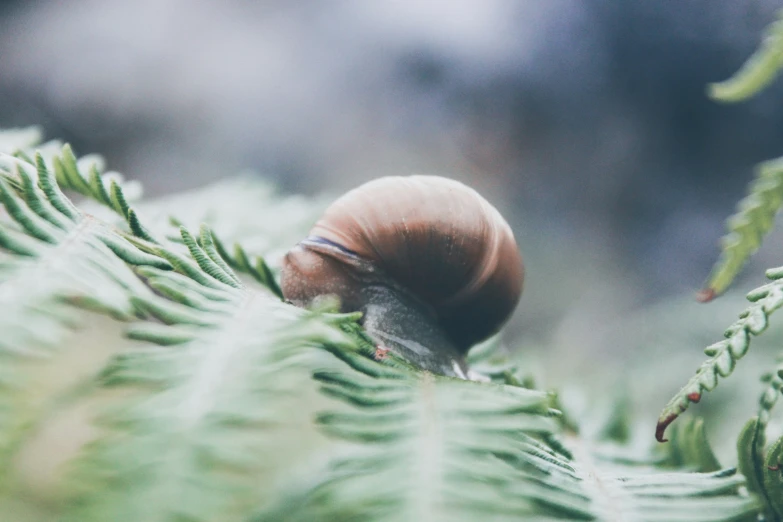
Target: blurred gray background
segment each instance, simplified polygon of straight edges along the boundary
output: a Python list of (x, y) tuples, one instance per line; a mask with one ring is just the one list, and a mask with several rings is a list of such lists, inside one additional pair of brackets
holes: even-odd
[[(550, 337), (553, 327), (584, 332), (597, 317), (644, 306), (671, 295), (690, 295), (701, 286), (715, 258), (724, 222), (751, 179), (754, 163), (783, 154), (783, 82), (778, 82), (750, 102), (723, 107), (705, 98), (705, 84), (727, 78), (750, 54), (783, 2), (768, 0), (401, 0), (395, 1), (103, 0), (0, 1), (0, 126), (43, 125), (46, 135), (70, 141), (79, 153), (100, 152), (110, 167), (144, 183), (148, 195), (174, 192), (249, 169), (272, 180), (285, 192), (315, 194), (325, 190), (337, 194), (365, 180), (387, 174), (430, 173), (454, 177), (471, 184), (496, 204), (512, 223), (527, 261), (529, 280), (520, 319), (511, 328), (528, 328)], [(758, 269), (783, 262), (780, 235), (772, 237), (749, 270), (753, 286), (761, 282)]]

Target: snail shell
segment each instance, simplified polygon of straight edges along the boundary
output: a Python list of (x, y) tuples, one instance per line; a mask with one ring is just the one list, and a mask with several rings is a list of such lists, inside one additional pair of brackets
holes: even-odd
[[(340, 298), (342, 311), (365, 311), (365, 327), (372, 333), (394, 337), (399, 333), (412, 337), (417, 351), (449, 351), (448, 359), (460, 359), (472, 345), (496, 333), (512, 313), (522, 292), (524, 268), (512, 231), (497, 210), (474, 190), (457, 181), (435, 176), (382, 177), (350, 191), (334, 202), (312, 229), (309, 236), (287, 254), (284, 260), (281, 280), (284, 296), (295, 304), (306, 305), (319, 295), (334, 294)], [(396, 316), (383, 319), (379, 314)], [(439, 345), (432, 347), (422, 340)]]

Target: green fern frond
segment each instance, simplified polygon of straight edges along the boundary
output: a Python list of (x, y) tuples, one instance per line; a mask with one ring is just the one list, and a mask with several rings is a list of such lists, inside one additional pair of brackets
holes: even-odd
[(783, 364), (779, 364), (774, 372), (763, 376), (762, 380), (767, 384), (766, 388), (761, 395), (759, 401), (759, 410), (757, 415), (761, 428), (765, 429), (769, 422), (771, 415), (771, 411), (780, 398), (783, 387)]
[[(262, 256), (250, 256), (238, 242), (234, 244), (233, 254), (229, 253), (220, 238), (203, 223), (201, 227), (202, 233), (198, 238), (194, 238), (196, 243), (208, 253), (210, 259), (231, 273), (237, 272), (250, 275), (252, 279), (260, 284), (282, 299), (283, 294), (275, 275)], [(181, 232), (184, 227), (178, 219), (170, 217), (169, 222), (180, 229), (180, 236), (168, 235), (167, 239), (174, 243), (180, 243), (190, 248), (188, 240), (182, 236)], [(210, 231), (206, 236), (203, 232), (205, 228)]]
[(764, 451), (764, 432), (761, 430), (757, 419), (751, 419), (743, 428), (739, 435), (737, 443), (738, 459), (738, 470), (746, 477), (748, 489), (766, 500), (766, 496), (763, 484), (763, 473), (762, 469), (764, 464), (763, 449)]
[(283, 298), (282, 290), (277, 282), (274, 274), (262, 256), (254, 256), (252, 260), (241, 245), (235, 242), (233, 256), (227, 252), (225, 248), (219, 240), (213, 235), (213, 243), (220, 256), (227, 261), (232, 268), (240, 272), (248, 274), (256, 281), (270, 290), (281, 299)]
[(757, 495), (764, 503), (764, 511), (768, 520), (783, 520), (783, 437), (775, 442), (764, 455), (764, 426), (760, 423), (758, 418), (752, 418), (744, 427), (738, 439), (738, 465), (740, 470), (747, 479), (747, 485), (749, 490)]
[[(556, 432), (557, 426), (546, 393), (500, 385), (488, 385), (408, 370), (374, 362), (360, 355), (342, 350), (340, 357), (357, 371), (316, 372), (315, 377), (323, 383), (323, 392), (355, 407), (351, 412), (324, 412), (317, 418), (326, 432), (341, 439), (363, 443), (354, 453), (333, 463), (319, 484), (307, 493), (307, 500), (265, 513), (259, 520), (344, 520), (351, 514), (371, 520), (474, 520), (478, 517), (521, 516), (535, 512), (534, 506), (562, 495), (566, 501), (553, 501), (559, 505), (578, 504), (583, 500), (577, 495), (573, 498), (555, 486), (559, 477), (573, 473), (569, 466), (563, 466), (554, 452), (532, 436)], [(525, 495), (511, 491), (515, 478), (526, 472), (506, 463), (506, 459), (525, 460), (516, 463), (521, 468), (527, 465), (544, 467), (546, 471)], [(550, 493), (547, 474), (552, 474)]]
[(766, 492), (770, 510), (775, 513), (779, 520), (783, 520), (783, 436), (769, 448), (765, 461), (764, 475), (764, 487)]
[[(565, 440), (566, 447), (574, 448), (574, 457), (547, 442), (559, 430), (551, 418), (550, 399), (540, 392), (509, 386), (470, 382), (401, 369), (340, 349), (338, 356), (356, 371), (316, 372), (324, 392), (353, 406), (351, 413), (323, 413), (318, 419), (330, 435), (358, 444), (349, 455), (336, 458), (311, 486), (287, 496), (280, 504), (261, 513), (255, 521), (324, 520), (346, 520), (352, 517), (382, 521), (411, 520), (541, 519), (562, 520), (668, 520), (675, 516), (694, 521), (751, 519), (759, 508), (757, 500), (738, 493), (744, 480), (730, 469), (715, 473), (668, 473), (645, 467), (622, 466), (616, 462), (600, 462), (583, 441), (571, 435)], [(703, 430), (684, 438), (699, 439)], [(699, 462), (710, 468), (714, 462)]]
[[(98, 157), (85, 157), (78, 161), (70, 146), (66, 144), (59, 155), (53, 157), (52, 161), (58, 184), (63, 188), (73, 190), (112, 210), (127, 222), (132, 234), (150, 242), (157, 242), (149, 231), (141, 224), (135, 211), (129, 205), (123, 189), (120, 184), (121, 178), (118, 174), (108, 175), (102, 174), (102, 159)], [(86, 167), (88, 174), (83, 173)]]
[[(157, 237), (163, 237), (175, 243), (182, 242), (179, 233), (172, 235), (169, 226), (193, 229), (205, 223), (212, 231), (212, 241), (219, 258), (224, 260), (235, 272), (249, 275), (252, 280), (269, 289), (282, 299), (282, 292), (277, 281), (277, 274), (282, 256), (291, 246), (306, 236), (308, 231), (324, 209), (329, 199), (325, 197), (306, 200), (300, 196), (283, 196), (276, 193), (272, 186), (257, 176), (243, 175), (177, 195), (169, 196), (136, 205)], [(218, 207), (215, 202), (232, 201), (231, 205)]]
[(739, 470), (748, 478), (748, 488), (765, 501), (765, 511), (771, 520), (783, 520), (783, 469), (781, 469), (781, 451), (783, 447), (783, 439), (777, 441), (769, 450), (765, 457), (766, 435), (766, 429), (770, 420), (771, 410), (779, 400), (783, 386), (783, 366), (779, 366), (776, 372), (763, 378), (767, 385), (759, 400), (759, 410), (757, 416), (749, 421), (744, 428), (738, 439)]
[(703, 291), (699, 295), (700, 300), (707, 301), (724, 292), (735, 278), (750, 256), (758, 250), (764, 237), (773, 227), (775, 216), (783, 204), (783, 157), (757, 165), (757, 177), (751, 184), (747, 195), (738, 205), (738, 212), (727, 221), (728, 234), (721, 241), (722, 254), (712, 271)]
[[(138, 216), (128, 202), (127, 192), (131, 192), (134, 199), (141, 195), (140, 185), (132, 182), (125, 182), (120, 174), (115, 172), (103, 173), (103, 159), (95, 155), (90, 155), (77, 159), (69, 145), (61, 145), (56, 141), (44, 145), (44, 149), (15, 149), (9, 154), (0, 149), (0, 175), (16, 190), (25, 197), (32, 193), (21, 185), (26, 181), (21, 177), (29, 171), (37, 174), (30, 177), (39, 178), (50, 175), (49, 186), (57, 185), (57, 190), (72, 190), (115, 212), (127, 225), (132, 234), (151, 242), (156, 241), (149, 232), (139, 221)], [(76, 208), (70, 201), (66, 199), (68, 208), (58, 208), (63, 213), (72, 215)], [(63, 199), (47, 193), (53, 204), (59, 204)], [(93, 209), (88, 209), (90, 214), (99, 214)], [(86, 169), (89, 175), (82, 174)], [(2, 133), (0, 133), (0, 144), (2, 141)], [(109, 220), (105, 215), (99, 217)]]
[[(123, 176), (116, 172), (104, 172), (104, 160), (100, 155), (90, 154), (77, 159), (69, 145), (54, 140), (42, 144), (40, 128), (35, 127), (18, 129), (0, 130), (0, 153), (5, 153), (15, 159), (30, 165), (36, 165), (35, 155), (39, 155), (48, 170), (54, 173), (61, 188), (75, 191), (115, 210), (114, 205), (107, 202), (105, 197), (112, 182), (123, 188), (125, 198), (136, 201), (141, 195), (141, 185), (137, 182), (124, 180)], [(0, 166), (7, 171), (14, 171), (8, 159), (0, 160)], [(96, 173), (100, 176), (100, 184), (94, 178)]]
[(111, 431), (89, 448), (77, 463), (76, 481), (80, 489), (69, 516), (79, 521), (132, 519), (149, 521), (186, 519), (194, 521), (243, 520), (243, 514), (258, 500), (258, 475), (274, 461), (281, 448), (280, 426), (284, 426), (283, 399), (305, 386), (313, 364), (307, 362), (321, 343), (337, 346), (350, 342), (347, 337), (312, 314), (280, 302), (268, 293), (244, 289), (228, 267), (214, 261), (206, 247), (212, 232), (206, 227), (201, 230), (201, 246), (184, 227), (181, 234), (190, 251), (192, 261), (160, 245), (157, 252), (173, 264), (175, 272), (146, 268), (140, 270), (150, 286), (163, 295), (136, 298), (136, 304), (152, 322), (132, 324), (129, 334), (132, 338), (174, 347), (164, 350), (158, 347), (137, 350), (118, 357), (104, 372), (103, 382), (111, 386), (131, 386), (138, 390), (126, 406), (114, 408), (101, 422)]
[[(0, 135), (8, 154), (0, 156), (0, 332), (0, 469), (6, 470), (21, 444), (48, 413), (86, 392), (107, 398), (93, 439), (68, 466), (70, 472), (59, 486), (68, 501), (51, 508), (61, 520), (92, 522), (111, 520), (243, 522), (254, 512), (259, 520), (520, 520), (659, 520), (720, 521), (753, 519), (760, 510), (759, 500), (743, 493), (744, 478), (730, 470), (719, 471), (700, 424), (681, 428), (669, 457), (624, 458), (631, 448), (574, 434), (555, 407), (555, 395), (520, 386), (520, 370), (504, 361), (497, 338), (470, 354), (476, 382), (433, 375), (377, 345), (358, 323), (359, 315), (300, 310), (281, 301), (273, 270), (276, 250), (303, 237), (312, 222), (312, 206), (296, 198), (251, 199), (263, 184), (228, 182), (222, 200), (209, 188), (200, 203), (188, 199), (177, 242), (166, 241), (163, 214), (180, 209), (133, 201), (117, 178), (103, 173), (100, 160), (76, 157), (55, 141), (30, 151), (37, 134)], [(65, 336), (84, 319), (84, 307), (131, 323), (125, 329), (133, 347), (118, 354), (95, 376), (86, 375), (59, 397), (30, 400), (37, 360), (69, 348)], [(283, 227), (269, 224), (268, 214), (280, 219), (287, 204), (298, 217)], [(234, 217), (226, 222), (216, 205), (229, 199)], [(63, 187), (87, 197), (76, 205), (62, 193)], [(191, 219), (208, 213), (205, 225), (195, 234)], [(217, 237), (243, 245), (229, 255)], [(625, 419), (615, 439), (629, 438)], [(773, 446), (765, 465), (779, 458), (780, 450)], [(91, 209), (109, 208), (107, 222)], [(250, 197), (232, 199), (243, 186)], [(247, 272), (262, 288), (239, 276)], [(124, 232), (111, 226), (117, 215)]]
[[(354, 519), (381, 521), (437, 520), (623, 520), (658, 521), (679, 519), (692, 521), (753, 520), (759, 508), (758, 500), (740, 493), (744, 480), (731, 469), (711, 473), (667, 472), (646, 466), (632, 466), (613, 460), (605, 461), (585, 441), (569, 435), (563, 442), (572, 451), (563, 451), (548, 441), (558, 430), (546, 394), (516, 387), (472, 382), (390, 367), (343, 348), (338, 356), (356, 371), (316, 372), (315, 377), (323, 383), (323, 391), (353, 407), (351, 411), (319, 415), (319, 420), (327, 434), (355, 444), (323, 469), (308, 472), (311, 479), (295, 487), (276, 504), (261, 511), (254, 521), (336, 521)], [(704, 437), (698, 429), (689, 439)], [(712, 468), (713, 461), (697, 463)]]
[(483, 342), (471, 348), (467, 356), (467, 361), (470, 368), (474, 374), (484, 376), (488, 378), (493, 382), (518, 385), (521, 379), (519, 374), (520, 370), (518, 366), (510, 361), (508, 349), (502, 342), (500, 333)]
[(754, 53), (732, 77), (722, 82), (708, 85), (708, 95), (719, 102), (735, 102), (744, 100), (758, 93), (772, 82), (783, 65), (783, 11), (781, 11), (778, 20), (770, 25), (766, 30), (764, 38), (760, 46)]
[(62, 341), (84, 320), (84, 314), (74, 307), (85, 308), (125, 320), (135, 317), (138, 312), (132, 296), (150, 295), (149, 290), (136, 276), (128, 265), (148, 265), (169, 269), (169, 264), (159, 258), (139, 251), (124, 239), (122, 233), (76, 208), (60, 190), (54, 177), (37, 154), (31, 171), (26, 160), (14, 163), (15, 173), (0, 169), (0, 200), (6, 213), (0, 216), (0, 314), (0, 357), (4, 371), (0, 374), (0, 467), (6, 473), (20, 442), (48, 411), (52, 402), (58, 402), (58, 397), (30, 393), (36, 382), (34, 360), (48, 357), (65, 348)]
[(773, 282), (769, 283), (750, 292), (746, 298), (753, 303), (741, 314), (739, 319), (724, 332), (725, 339), (706, 348), (704, 353), (711, 357), (699, 367), (695, 374), (688, 382), (669, 402), (664, 408), (659, 417), (656, 433), (656, 438), (663, 443), (665, 428), (670, 424), (693, 403), (700, 401), (704, 392), (712, 391), (718, 384), (720, 377), (728, 377), (733, 371), (737, 361), (745, 355), (750, 347), (751, 337), (759, 335), (767, 328), (770, 315), (783, 305), (783, 267), (768, 270), (766, 274)]
[(668, 465), (681, 469), (690, 469), (701, 472), (713, 472), (722, 469), (707, 439), (703, 419), (699, 418), (691, 418), (673, 426), (669, 435), (670, 441), (666, 446), (667, 458), (659, 464)]

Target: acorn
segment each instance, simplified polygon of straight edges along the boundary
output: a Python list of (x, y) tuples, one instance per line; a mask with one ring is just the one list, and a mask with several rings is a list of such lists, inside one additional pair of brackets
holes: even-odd
[(348, 192), (334, 202), (311, 230), (309, 236), (289, 251), (283, 260), (281, 286), (285, 298), (298, 306), (307, 306), (320, 296), (333, 295), (339, 299), (341, 312), (361, 311), (363, 327), (379, 342), (380, 347), (398, 352), (402, 357), (430, 371), (464, 377), (467, 370), (464, 359), (470, 347), (498, 332), (516, 307), (523, 288), (524, 268), (511, 228), (496, 209), (474, 190), (457, 181), (441, 177), (416, 175), (407, 177), (396, 176), (376, 179)]

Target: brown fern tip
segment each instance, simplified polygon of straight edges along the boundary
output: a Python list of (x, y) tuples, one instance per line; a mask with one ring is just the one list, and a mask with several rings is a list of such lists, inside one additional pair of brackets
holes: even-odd
[(664, 438), (664, 433), (666, 429), (678, 416), (677, 414), (671, 414), (664, 419), (659, 421), (656, 427), (656, 431), (655, 436), (657, 441), (661, 443), (669, 442), (667, 441), (669, 440)]
[(716, 291), (712, 288), (706, 288), (699, 291), (696, 295), (696, 299), (698, 302), (705, 303), (712, 301), (716, 296)]

